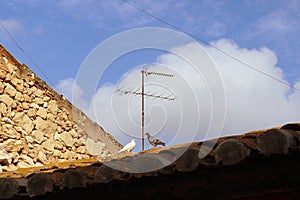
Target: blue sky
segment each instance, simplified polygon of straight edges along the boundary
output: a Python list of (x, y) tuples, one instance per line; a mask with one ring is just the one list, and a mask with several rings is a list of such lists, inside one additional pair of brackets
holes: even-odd
[[(95, 46), (112, 35), (128, 29), (147, 26), (170, 27), (138, 11), (120, 0), (108, 1), (82, 1), (78, 0), (72, 1), (67, 0), (63, 1), (13, 0), (8, 2), (1, 0), (1, 20), (21, 46), (40, 67), (53, 83), (57, 84), (59, 80), (74, 76), (82, 61)], [(208, 42), (221, 38), (233, 39), (237, 44), (246, 48), (258, 48), (265, 45), (278, 55), (278, 65), (285, 70), (287, 78), (293, 83), (298, 78), (300, 61), (297, 57), (300, 53), (299, 33), (300, 29), (300, 1), (284, 0), (279, 0), (275, 2), (270, 0), (258, 1), (205, 1), (193, 0), (175, 1), (166, 0), (162, 1), (131, 1), (154, 15)], [(29, 65), (32, 69), (43, 77), (31, 62), (26, 59), (1, 29), (1, 43), (6, 47), (21, 61)]]
[[(58, 88), (62, 81), (74, 79), (83, 61), (97, 45), (113, 35), (133, 28), (152, 27), (173, 28), (143, 13), (120, 0), (105, 1), (101, 0), (65, 0), (61, 1), (17, 0), (6, 1), (0, 0), (1, 11), (0, 16), (1, 23), (6, 27), (17, 42), (36, 63), (42, 72), (20, 51), (4, 30), (0, 27), (0, 42), (5, 47), (21, 62), (26, 64), (52, 87)], [(216, 46), (224, 51), (236, 56), (241, 56), (241, 60), (255, 67), (287, 82), (296, 87), (300, 76), (300, 41), (299, 37), (300, 27), (300, 1), (294, 0), (232, 1), (186, 0), (138, 0), (131, 0), (130, 2), (159, 18), (199, 38)], [(115, 83), (124, 73), (137, 66), (147, 63), (156, 62), (164, 52), (155, 50), (144, 50), (137, 52), (133, 52), (122, 57), (115, 61), (102, 79), (101, 84), (109, 82)], [(228, 132), (250, 130), (256, 128), (260, 128), (299, 119), (294, 115), (289, 119), (275, 120), (271, 123), (259, 124), (257, 120), (250, 124), (232, 124), (227, 126)], [(228, 82), (227, 87), (228, 102), (235, 102), (236, 98), (231, 98), (229, 90), (243, 84), (241, 80), (237, 79), (236, 83)], [(262, 55), (270, 62), (251, 62)], [(239, 73), (236, 68), (228, 72), (224, 71), (224, 78), (226, 83), (226, 73)], [(229, 114), (230, 120), (239, 119), (237, 113)], [(294, 92), (284, 90), (280, 95), (287, 99), (288, 92)], [(272, 83), (274, 87), (282, 88), (281, 84), (276, 81)], [(272, 68), (260, 66), (271, 62)], [(167, 59), (161, 59), (165, 62), (176, 63)], [(220, 60), (215, 63), (221, 63), (222, 57), (216, 55)], [(260, 85), (253, 87), (253, 94)], [(131, 140), (121, 137), (123, 142)], [(241, 55), (249, 53), (250, 58)], [(103, 127), (110, 130), (109, 124)], [(213, 55), (217, 54), (207, 47)], [(223, 61), (224, 65), (232, 61)], [(240, 102), (247, 99), (245, 95)], [(252, 58), (250, 54), (259, 56)], [(279, 76), (278, 71), (283, 71)], [(70, 86), (65, 82), (65, 87)], [(257, 94), (258, 99), (262, 94)], [(271, 111), (269, 116), (274, 115)], [(270, 89), (262, 87), (266, 90)]]

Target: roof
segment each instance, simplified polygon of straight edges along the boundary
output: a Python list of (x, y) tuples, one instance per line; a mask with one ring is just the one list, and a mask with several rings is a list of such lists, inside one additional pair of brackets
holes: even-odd
[[(134, 154), (119, 154), (103, 159), (93, 158), (53, 164), (33, 168), (21, 169), (11, 172), (0, 173), (0, 182), (1, 188), (5, 185), (7, 189), (5, 193), (0, 189), (0, 196), (8, 198), (21, 199), (37, 196), (42, 199), (73, 198), (91, 198), (95, 195), (108, 199), (127, 198), (159, 199), (163, 198), (182, 199), (202, 198), (207, 199), (258, 199), (282, 199), (288, 196), (296, 200), (300, 193), (300, 187), (298, 171), (300, 164), (300, 124), (286, 124), (286, 125), (269, 129), (251, 132), (240, 135), (225, 137), (214, 140), (190, 143), (151, 149)], [(198, 153), (205, 149), (209, 149), (212, 148), (205, 157)]]

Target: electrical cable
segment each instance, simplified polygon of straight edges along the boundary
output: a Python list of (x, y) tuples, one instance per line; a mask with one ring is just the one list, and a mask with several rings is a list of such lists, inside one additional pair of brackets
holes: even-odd
[(155, 19), (160, 22), (165, 24), (181, 32), (186, 34), (207, 45), (215, 49), (224, 55), (227, 56), (241, 64), (261, 74), (278, 82), (293, 89), (298, 92), (300, 92), (300, 89), (297, 88), (282, 80), (275, 77), (265, 72), (254, 67), (235, 57), (223, 50), (217, 47), (202, 39), (197, 36), (174, 25), (160, 18), (155, 16), (144, 9), (139, 7), (135, 4), (132, 3), (127, 0), (122, 0), (122, 1), (130, 6), (135, 9)]
[(29, 55), (18, 43), (14, 38), (12, 35), (1, 21), (0, 19), (0, 24), (4, 30), (8, 35), (9, 37), (13, 42), (19, 49), (31, 62), (39, 71), (48, 81), (52, 86), (53, 87), (58, 91), (56, 87), (55, 86), (55, 85), (48, 77), (37, 64)]

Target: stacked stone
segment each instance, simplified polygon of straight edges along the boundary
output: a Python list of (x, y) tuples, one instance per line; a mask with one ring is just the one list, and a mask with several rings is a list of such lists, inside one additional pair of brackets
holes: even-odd
[(16, 169), (42, 165), (55, 162), (59, 162), (77, 159), (84, 159), (89, 158), (93, 155), (87, 149), (86, 143), (89, 143), (92, 151), (97, 150), (98, 154), (107, 155), (111, 153), (107, 151), (104, 143), (96, 142), (88, 137), (86, 132), (73, 119), (73, 113), (60, 102), (60, 99), (54, 98), (53, 94), (40, 84), (36, 83), (37, 78), (35, 74), (28, 70), (21, 69), (23, 65), (18, 66), (3, 56), (0, 59), (0, 150), (0, 171), (11, 171)]

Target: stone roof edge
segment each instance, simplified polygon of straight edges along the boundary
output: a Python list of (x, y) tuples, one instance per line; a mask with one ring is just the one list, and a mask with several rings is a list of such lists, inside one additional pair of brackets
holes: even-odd
[[(134, 154), (124, 153), (118, 154), (106, 159), (98, 159), (94, 158), (83, 160), (76, 160), (64, 163), (56, 163), (56, 165), (49, 165), (38, 168), (20, 169), (14, 172), (7, 172), (0, 174), (0, 183), (6, 185), (10, 185), (9, 189), (12, 196), (17, 195), (19, 187), (26, 187), (26, 195), (33, 196), (60, 191), (64, 189), (80, 188), (85, 188), (92, 187), (98, 184), (107, 184), (116, 181), (120, 181), (125, 184), (131, 180), (146, 177), (168, 176), (174, 174), (191, 173), (195, 171), (201, 171), (205, 169), (212, 170), (223, 168), (244, 166), (250, 163), (256, 163), (265, 160), (273, 161), (285, 157), (285, 163), (288, 158), (292, 160), (299, 156), (300, 150), (300, 124), (297, 123), (293, 124), (288, 124), (278, 127), (250, 132), (239, 135), (223, 137), (218, 140), (209, 154), (202, 158), (199, 157), (199, 151), (206, 141), (189, 143), (159, 148), (155, 148)], [(144, 172), (141, 173), (137, 172), (130, 173), (120, 171), (110, 166), (124, 166), (124, 169), (128, 169), (139, 170), (139, 166), (146, 166), (156, 165), (160, 166), (165, 159), (173, 163), (154, 171)], [(31, 182), (43, 180), (50, 187), (31, 185)], [(71, 181), (74, 176), (79, 177), (77, 182)], [(179, 154), (179, 158), (174, 159), (175, 154)], [(229, 155), (228, 152), (235, 152)]]

